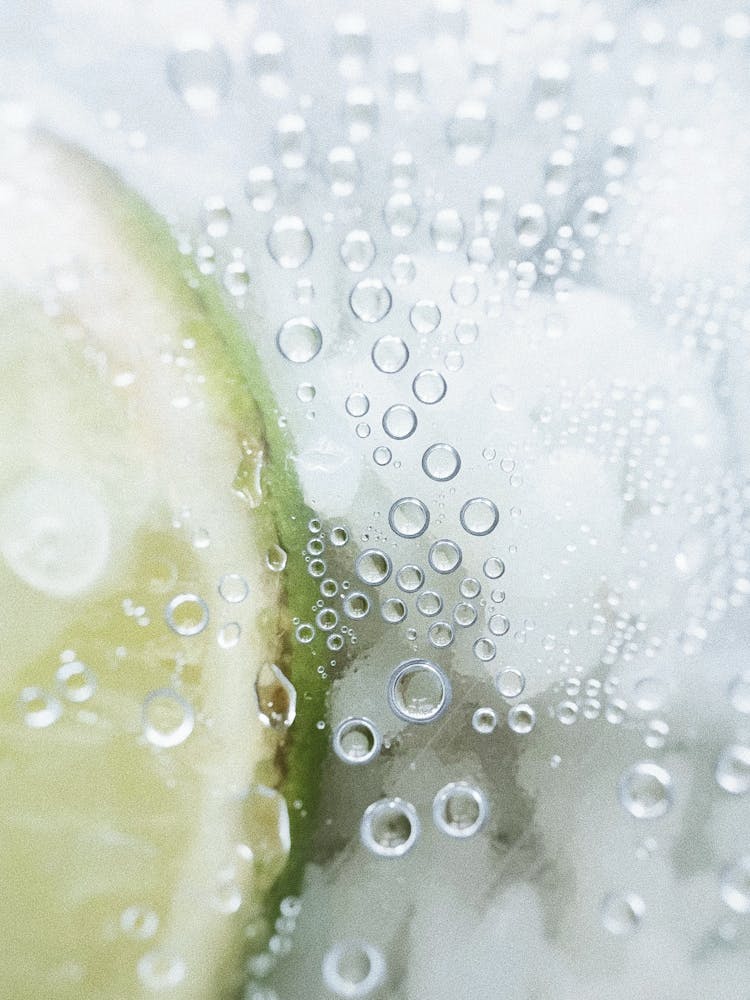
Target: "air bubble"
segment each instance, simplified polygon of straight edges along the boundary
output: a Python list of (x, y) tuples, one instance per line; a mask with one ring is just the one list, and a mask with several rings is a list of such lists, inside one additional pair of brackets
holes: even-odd
[(142, 727), (145, 738), (152, 746), (160, 748), (172, 748), (184, 743), (193, 732), (195, 720), (194, 710), (191, 704), (176, 692), (169, 689), (160, 689), (150, 693), (144, 701), (142, 712)]
[(245, 194), (251, 206), (255, 211), (265, 213), (271, 211), (275, 204), (278, 194), (278, 189), (273, 171), (269, 166), (260, 165), (250, 169), (247, 174), (245, 185)]
[(505, 573), (505, 565), (502, 559), (498, 557), (490, 557), (483, 563), (483, 572), (488, 579), (498, 579)]
[(529, 203), (521, 206), (518, 211), (516, 219), (516, 232), (520, 246), (526, 249), (533, 249), (546, 237), (547, 227), (546, 215), (542, 206), (536, 203)]
[(403, 369), (409, 360), (409, 351), (405, 342), (399, 337), (392, 335), (387, 335), (378, 339), (373, 346), (371, 356), (374, 366), (381, 372), (387, 374), (393, 374)]
[(413, 593), (420, 589), (424, 581), (424, 574), (420, 567), (411, 563), (400, 568), (396, 575), (396, 580), (397, 584), (401, 590), (407, 593)]
[(364, 717), (352, 717), (344, 720), (335, 729), (333, 735), (333, 749), (337, 756), (345, 763), (355, 765), (367, 764), (379, 755), (382, 743), (381, 736), (374, 724), (368, 719)]
[(167, 60), (166, 67), (168, 79), (175, 92), (193, 112), (207, 116), (215, 114), (228, 94), (232, 76), (231, 65), (225, 49), (210, 36), (196, 35), (180, 39)]
[(154, 936), (159, 926), (159, 917), (154, 911), (135, 905), (127, 908), (120, 915), (120, 928), (127, 936), (137, 940), (148, 940)]
[(275, 222), (268, 236), (267, 245), (272, 258), (284, 269), (296, 269), (302, 266), (309, 258), (313, 248), (312, 236), (301, 218), (297, 216), (283, 216)]
[(206, 602), (200, 597), (194, 594), (184, 593), (172, 598), (167, 605), (165, 611), (165, 619), (169, 627), (180, 636), (193, 636), (203, 632), (209, 622), (209, 611)]
[(61, 664), (58, 668), (55, 675), (58, 692), (69, 701), (75, 703), (83, 703), (89, 700), (96, 692), (97, 684), (96, 677), (93, 671), (80, 661), (75, 660)]
[(439, 326), (441, 319), (441, 313), (439, 308), (435, 302), (430, 300), (419, 300), (412, 308), (410, 312), (410, 322), (415, 331), (422, 334), (428, 334), (433, 332)]
[(750, 854), (744, 854), (735, 861), (723, 868), (720, 878), (720, 890), (722, 899), (730, 909), (739, 914), (750, 914)]
[(441, 649), (449, 647), (454, 642), (454, 630), (450, 623), (443, 621), (437, 621), (428, 630), (428, 641), (434, 648)]
[(482, 662), (488, 662), (495, 658), (496, 652), (496, 648), (493, 641), (485, 637), (481, 637), (474, 642), (473, 647), (474, 656)]
[(367, 269), (374, 261), (376, 254), (376, 249), (372, 238), (366, 230), (352, 230), (345, 237), (340, 248), (341, 259), (351, 272), (358, 273)]
[(366, 323), (376, 323), (383, 319), (390, 310), (392, 302), (391, 293), (380, 279), (368, 278), (362, 280), (355, 285), (350, 294), (349, 300), (352, 311), (357, 318)]
[(433, 591), (425, 591), (417, 597), (416, 605), (419, 612), (426, 617), (433, 617), (440, 613), (443, 607), (443, 601), (440, 595)]
[(447, 710), (451, 699), (451, 685), (447, 677), (439, 667), (430, 661), (419, 659), (412, 659), (403, 662), (396, 667), (390, 678), (388, 686), (388, 702), (395, 715), (408, 722), (423, 724), (435, 721)]
[(672, 778), (664, 768), (652, 762), (638, 762), (624, 772), (619, 783), (619, 797), (622, 805), (630, 815), (638, 819), (654, 819), (665, 815), (672, 805), (674, 794)]
[(355, 571), (360, 580), (372, 586), (379, 586), (386, 582), (390, 576), (392, 566), (390, 558), (383, 552), (377, 549), (367, 549), (356, 558)]
[(266, 663), (261, 667), (255, 682), (255, 691), (259, 718), (263, 725), (276, 730), (284, 730), (290, 727), (296, 718), (297, 693), (294, 686), (279, 667), (273, 663)]
[(474, 606), (465, 602), (458, 602), (453, 609), (453, 621), (460, 627), (467, 628), (472, 626), (477, 621), (477, 612)]
[(459, 589), (461, 596), (470, 600), (475, 598), (481, 593), (481, 586), (478, 580), (472, 577), (466, 577), (461, 582)]
[(747, 793), (750, 789), (750, 747), (741, 745), (733, 745), (724, 749), (720, 755), (716, 766), (715, 775), (717, 783), (723, 790), (735, 795)]
[(340, 198), (346, 198), (354, 193), (360, 178), (360, 165), (354, 150), (348, 146), (339, 146), (330, 150), (327, 160), (327, 172), (331, 190), (334, 196)]
[(498, 720), (496, 712), (491, 707), (481, 707), (476, 709), (472, 716), (472, 726), (476, 732), (483, 735), (487, 735), (491, 733), (496, 729)]
[(303, 117), (296, 113), (289, 113), (282, 116), (276, 124), (274, 135), (274, 148), (282, 164), (287, 170), (294, 171), (301, 170), (306, 164), (309, 152), (310, 141), (306, 123)]
[(464, 225), (460, 215), (456, 210), (451, 208), (438, 211), (433, 218), (430, 227), (430, 235), (434, 246), (440, 253), (448, 253), (456, 251), (463, 240), (464, 230)]
[(393, 236), (400, 238), (404, 238), (410, 235), (416, 226), (419, 218), (418, 209), (409, 193), (405, 191), (397, 191), (386, 201), (383, 212), (385, 222)]
[(497, 525), (499, 518), (499, 513), (495, 504), (487, 498), (479, 497), (468, 500), (462, 507), (460, 513), (460, 521), (463, 528), (469, 533), (476, 536), (483, 536), (492, 532)]
[(446, 393), (446, 383), (444, 378), (439, 372), (429, 369), (418, 372), (413, 381), (412, 388), (414, 395), (418, 401), (427, 405), (433, 405), (441, 401)]
[(446, 131), (447, 142), (456, 163), (463, 166), (475, 163), (487, 150), (493, 138), (494, 124), (484, 103), (475, 99), (467, 99), (459, 104), (453, 116), (448, 123)]
[(285, 550), (275, 543), (267, 550), (265, 558), (266, 566), (271, 572), (281, 572), (286, 568), (287, 562), (287, 554)]
[(484, 792), (465, 781), (456, 781), (446, 785), (437, 794), (433, 802), (433, 819), (437, 828), (442, 832), (454, 838), (465, 839), (475, 835), (483, 828), (488, 816), (488, 803)]
[(223, 625), (219, 630), (217, 636), (217, 640), (218, 644), (222, 649), (227, 650), (234, 648), (238, 645), (241, 637), (241, 627), (238, 622), (230, 622)]
[(363, 618), (369, 613), (370, 607), (370, 602), (366, 595), (357, 591), (348, 594), (345, 599), (343, 605), (344, 612), (348, 618), (355, 620)]
[(234, 604), (243, 602), (248, 597), (249, 591), (249, 587), (247, 582), (244, 577), (236, 573), (229, 573), (222, 576), (219, 582), (218, 588), (220, 596), (228, 603)]
[(434, 481), (443, 482), (452, 480), (459, 473), (461, 466), (461, 460), (460, 455), (454, 447), (445, 443), (437, 443), (427, 448), (422, 457), (422, 468), (426, 475)]
[(521, 671), (514, 668), (506, 668), (496, 674), (495, 681), (495, 686), (499, 693), (505, 698), (511, 699), (520, 696), (525, 687), (525, 679), (524, 675)]
[(369, 410), (370, 404), (369, 399), (366, 394), (360, 392), (356, 392), (349, 395), (345, 402), (345, 408), (347, 413), (351, 416), (358, 418), (363, 417)]
[(381, 614), (384, 620), (391, 624), (396, 624), (401, 622), (407, 617), (407, 608), (403, 601), (398, 598), (389, 598), (381, 605)]
[(185, 962), (179, 957), (169, 955), (159, 952), (151, 952), (142, 956), (137, 963), (137, 974), (142, 984), (150, 991), (157, 992), (174, 989), (185, 979), (187, 970)]
[(322, 346), (322, 336), (320, 330), (312, 320), (306, 317), (296, 317), (285, 322), (278, 331), (277, 338), (277, 347), (282, 356), (291, 362), (298, 364), (306, 363), (312, 360), (319, 352)]
[(394, 404), (385, 411), (382, 420), (383, 429), (390, 438), (397, 440), (405, 440), (413, 434), (417, 426), (417, 418), (415, 412), (405, 404)]
[(616, 936), (625, 936), (637, 930), (645, 913), (645, 905), (643, 899), (635, 893), (626, 892), (606, 895), (601, 908), (601, 918), (604, 929)]
[(360, 827), (361, 842), (373, 853), (383, 858), (392, 858), (404, 856), (415, 844), (420, 832), (420, 824), (416, 811), (412, 804), (396, 797), (378, 800), (367, 807), (363, 816)]
[(402, 538), (415, 538), (421, 536), (426, 530), (429, 525), (430, 519), (429, 511), (425, 504), (419, 499), (414, 497), (404, 497), (394, 502), (389, 511), (389, 523), (392, 530)]
[(462, 557), (462, 553), (460, 547), (454, 542), (448, 539), (438, 539), (430, 547), (428, 554), (428, 560), (431, 567), (437, 572), (443, 574), (449, 574), (455, 571), (461, 563)]
[(488, 623), (488, 627), (491, 634), (498, 637), (503, 636), (510, 630), (510, 622), (504, 615), (498, 614), (490, 616)]
[(407, 284), (414, 280), (416, 273), (416, 268), (413, 259), (407, 254), (402, 253), (395, 256), (391, 266), (391, 274), (398, 284)]
[(373, 450), (373, 460), (376, 465), (383, 467), (389, 464), (392, 458), (392, 451), (386, 446), (379, 446)]
[(386, 965), (382, 953), (367, 942), (358, 940), (339, 941), (327, 951), (323, 959), (322, 974), (326, 989), (342, 1000), (356, 1000), (370, 996), (383, 985), (386, 974)]
[(513, 707), (509, 710), (507, 718), (508, 725), (511, 730), (517, 734), (521, 735), (525, 735), (531, 732), (535, 726), (536, 718), (536, 714), (533, 708), (529, 705), (524, 703)]
[(29, 728), (38, 729), (45, 728), (55, 723), (62, 715), (62, 705), (59, 700), (38, 687), (31, 686), (23, 689), (19, 696), (19, 705), (23, 713), (25, 723)]

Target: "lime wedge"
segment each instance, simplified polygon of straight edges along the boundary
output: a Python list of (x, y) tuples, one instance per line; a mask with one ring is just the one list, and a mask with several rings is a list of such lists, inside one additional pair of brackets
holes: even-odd
[[(295, 715), (299, 687), (316, 653), (291, 642), (292, 618), (319, 596), (299, 557), (307, 518), (255, 356), (211, 289), (176, 250), (165, 228), (109, 171), (49, 137), (16, 133), (0, 135), (0, 331), (0, 574), (3, 656), (0, 674), (0, 770), (5, 799), (0, 818), (0, 982), (7, 997), (120, 1000), (158, 995), (206, 1000), (231, 994), (241, 980), (241, 956), (266, 933), (269, 894), (276, 893), (300, 819), (289, 811), (282, 791), (297, 793), (321, 746)], [(322, 696), (317, 688), (301, 693), (315, 710)], [(288, 750), (288, 734), (297, 729), (297, 749)]]

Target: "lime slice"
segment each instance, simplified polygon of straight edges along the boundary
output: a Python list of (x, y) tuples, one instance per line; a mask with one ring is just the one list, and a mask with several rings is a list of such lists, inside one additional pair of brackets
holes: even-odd
[[(0, 766), (5, 797), (0, 820), (0, 938), (0, 977), (5, 995), (21, 998), (210, 998), (229, 995), (241, 979), (241, 956), (266, 933), (268, 906), (301, 823), (281, 793), (297, 796), (320, 750), (320, 738), (294, 719), (297, 696), (318, 709), (323, 694), (307, 682), (316, 650), (290, 642), (291, 619), (319, 596), (300, 558), (307, 520), (280, 431), (252, 351), (211, 290), (178, 253), (161, 223), (106, 170), (72, 149), (43, 136), (16, 133), (0, 136), (0, 214), (4, 236), (0, 244), (0, 574), (3, 659), (0, 674)], [(299, 731), (290, 751), (287, 733)]]

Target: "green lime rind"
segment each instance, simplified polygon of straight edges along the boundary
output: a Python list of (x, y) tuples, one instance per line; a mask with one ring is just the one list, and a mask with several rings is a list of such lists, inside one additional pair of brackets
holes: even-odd
[(323, 661), (325, 646), (319, 635), (308, 645), (294, 640), (294, 621), (310, 622), (319, 593), (317, 582), (308, 574), (304, 554), (310, 535), (307, 525), (313, 513), (305, 503), (294, 466), (292, 444), (280, 421), (280, 414), (258, 356), (245, 328), (230, 312), (216, 283), (200, 273), (190, 258), (180, 252), (168, 224), (113, 171), (74, 147), (67, 147), (71, 158), (80, 160), (98, 197), (105, 203), (123, 238), (129, 242), (134, 255), (157, 277), (163, 294), (173, 299), (178, 314), (190, 316), (189, 335), (196, 339), (196, 348), (211, 367), (215, 384), (221, 386), (223, 407), (239, 427), (257, 428), (259, 410), (265, 459), (261, 474), (263, 505), (270, 511), (278, 538), (289, 559), (283, 574), (287, 619), (280, 666), (296, 688), (298, 713), (283, 746), (283, 778), (280, 789), (288, 803), (292, 849), (286, 866), (267, 895), (264, 909), (271, 922), (283, 897), (299, 892), (315, 825), (322, 764), (330, 746), (326, 728), (318, 728), (317, 723), (327, 717), (327, 685), (315, 668)]

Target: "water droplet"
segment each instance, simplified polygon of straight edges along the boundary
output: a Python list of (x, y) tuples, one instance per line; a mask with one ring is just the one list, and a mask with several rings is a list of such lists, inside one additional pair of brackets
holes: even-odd
[(414, 280), (416, 273), (416, 268), (412, 258), (407, 254), (402, 253), (395, 256), (392, 263), (391, 269), (391, 273), (394, 279), (400, 284), (407, 284)]
[(322, 976), (326, 989), (342, 1000), (356, 1000), (370, 996), (381, 987), (385, 979), (387, 969), (382, 953), (367, 942), (359, 940), (348, 940), (338, 942), (327, 951), (323, 959)]
[(241, 636), (241, 627), (238, 622), (228, 622), (219, 629), (217, 636), (217, 641), (220, 648), (227, 650), (235, 648), (239, 643)]
[(416, 226), (419, 218), (418, 209), (410, 194), (405, 191), (397, 191), (386, 201), (383, 212), (385, 222), (393, 236), (400, 238), (404, 238), (410, 235)]
[(735, 912), (741, 914), (750, 914), (750, 854), (744, 854), (735, 861), (723, 868), (720, 878), (720, 888), (721, 896), (727, 906)]
[(28, 727), (36, 729), (45, 728), (55, 723), (62, 715), (62, 705), (59, 700), (37, 686), (28, 686), (21, 691), (19, 697), (19, 704), (24, 716), (24, 722)]
[(518, 211), (516, 219), (516, 232), (520, 246), (526, 249), (533, 249), (546, 237), (547, 227), (546, 215), (542, 206), (536, 203), (529, 203), (521, 206)]
[(497, 525), (499, 518), (499, 513), (495, 504), (487, 498), (478, 497), (468, 500), (462, 507), (460, 513), (460, 521), (463, 528), (472, 535), (483, 536), (492, 532)]
[(504, 215), (506, 206), (506, 195), (504, 189), (499, 186), (489, 186), (484, 189), (480, 202), (480, 212), (483, 224), (490, 232), (494, 232), (498, 227)]
[(232, 78), (231, 66), (225, 49), (214, 39), (208, 36), (196, 35), (185, 37), (179, 40), (174, 50), (167, 58), (166, 68), (168, 80), (176, 93), (193, 112), (204, 115), (214, 115), (227, 96)]
[(472, 837), (480, 831), (486, 822), (489, 812), (487, 798), (481, 790), (464, 781), (456, 781), (445, 785), (437, 794), (433, 802), (433, 817), (435, 824), (440, 831), (452, 837), (462, 839)]
[(536, 720), (536, 714), (533, 708), (529, 705), (524, 703), (511, 708), (508, 713), (507, 720), (509, 728), (514, 732), (521, 735), (525, 735), (529, 733), (533, 730)]
[(316, 324), (309, 317), (295, 317), (288, 320), (282, 325), (277, 334), (277, 347), (282, 356), (289, 361), (298, 364), (308, 363), (320, 352), (322, 345), (322, 335)]
[(190, 703), (175, 691), (168, 689), (161, 689), (152, 692), (145, 698), (142, 710), (142, 727), (145, 738), (152, 746), (160, 748), (172, 748), (184, 743), (193, 732), (195, 721), (194, 709)]
[(348, 132), (349, 141), (353, 143), (360, 143), (369, 138), (377, 127), (378, 121), (378, 108), (375, 95), (369, 87), (358, 85), (349, 89), (345, 95), (344, 108), (344, 117)]
[(226, 266), (223, 279), (224, 286), (233, 297), (239, 298), (245, 295), (250, 285), (250, 277), (243, 259), (235, 259)]
[(672, 778), (666, 770), (655, 763), (643, 761), (637, 763), (625, 771), (620, 780), (619, 787), (620, 802), (629, 814), (638, 819), (651, 819), (658, 818), (666, 814), (672, 804), (674, 793)]
[(433, 405), (441, 401), (446, 393), (446, 383), (444, 378), (439, 372), (429, 369), (418, 372), (413, 381), (412, 390), (417, 400), (427, 405)]
[(616, 936), (625, 936), (637, 930), (645, 913), (645, 904), (642, 898), (634, 893), (628, 892), (624, 893), (613, 893), (606, 896), (602, 903), (601, 912), (602, 925), (608, 932)]
[(403, 856), (413, 847), (419, 835), (420, 825), (416, 811), (410, 803), (396, 797), (378, 800), (367, 807), (361, 821), (360, 834), (363, 844), (371, 851), (380, 857), (391, 858)]
[(436, 213), (432, 220), (430, 228), (430, 234), (433, 244), (438, 251), (444, 253), (454, 252), (460, 245), (463, 239), (464, 231), (464, 225), (460, 215), (455, 209), (442, 209)]
[(393, 713), (405, 721), (423, 724), (435, 721), (447, 710), (451, 699), (451, 685), (447, 677), (439, 667), (430, 661), (419, 659), (412, 659), (403, 662), (396, 667), (391, 675), (388, 686), (388, 701)]
[(387, 335), (378, 339), (373, 346), (371, 354), (373, 363), (378, 370), (387, 374), (395, 373), (403, 369), (409, 360), (409, 351), (405, 342), (399, 336)]
[(397, 584), (402, 591), (409, 593), (417, 592), (423, 584), (424, 580), (424, 574), (420, 567), (411, 563), (400, 568), (396, 575), (396, 580)]
[(337, 756), (347, 764), (359, 765), (369, 763), (380, 753), (382, 743), (381, 736), (374, 724), (369, 719), (362, 717), (352, 717), (344, 720), (335, 729), (333, 735), (333, 749)]
[(88, 666), (77, 660), (72, 660), (59, 665), (55, 675), (58, 692), (69, 701), (75, 703), (82, 703), (87, 701), (96, 693), (97, 683), (95, 674)]
[(441, 318), (441, 313), (439, 308), (436, 303), (430, 300), (419, 300), (412, 308), (410, 312), (410, 322), (416, 332), (423, 334), (428, 334), (433, 332), (439, 325)]
[(462, 553), (460, 548), (454, 541), (447, 539), (438, 539), (430, 547), (428, 554), (428, 560), (431, 567), (437, 572), (443, 574), (448, 574), (454, 572), (461, 565)]
[(724, 749), (719, 756), (715, 772), (716, 781), (721, 788), (731, 794), (743, 794), (750, 791), (750, 746), (733, 745)]
[(523, 691), (525, 687), (525, 678), (522, 672), (514, 668), (506, 668), (499, 672), (495, 678), (495, 685), (499, 693), (505, 698), (511, 699), (519, 696)]
[(392, 566), (390, 558), (383, 551), (376, 549), (367, 549), (358, 556), (355, 563), (355, 571), (357, 575), (363, 582), (372, 586), (380, 586), (390, 578)]
[(494, 123), (488, 113), (487, 107), (482, 101), (475, 99), (468, 99), (461, 102), (447, 125), (446, 138), (456, 163), (460, 165), (468, 165), (477, 161), (487, 150), (492, 140), (494, 132)]
[(368, 278), (359, 281), (353, 288), (349, 298), (350, 307), (357, 318), (366, 323), (376, 323), (383, 319), (390, 310), (392, 302), (391, 293), (380, 279)]
[(461, 459), (459, 453), (453, 446), (443, 443), (438, 443), (429, 447), (424, 453), (422, 459), (422, 468), (426, 475), (435, 481), (444, 482), (451, 480), (457, 475), (461, 467)]
[(296, 717), (297, 692), (294, 686), (276, 664), (266, 663), (261, 667), (255, 682), (255, 690), (260, 721), (267, 727), (279, 730), (290, 728)]
[(496, 712), (491, 707), (480, 707), (475, 710), (472, 717), (472, 726), (476, 732), (483, 735), (487, 735), (491, 733), (496, 729), (498, 720)]
[(203, 227), (207, 235), (213, 239), (220, 239), (228, 235), (232, 219), (231, 214), (222, 196), (217, 195), (205, 199), (203, 206)]
[(385, 466), (389, 464), (392, 458), (392, 452), (387, 446), (379, 446), (373, 450), (373, 461), (379, 466)]
[(495, 407), (498, 411), (507, 413), (512, 412), (515, 408), (515, 391), (512, 386), (501, 383), (496, 383), (490, 390), (491, 399)]
[(429, 525), (430, 517), (429, 511), (425, 504), (419, 499), (414, 497), (404, 497), (394, 502), (389, 511), (389, 523), (392, 530), (402, 538), (415, 538), (421, 536), (426, 530)]
[(417, 418), (415, 412), (408, 406), (404, 404), (394, 404), (385, 411), (382, 420), (383, 429), (389, 437), (398, 440), (404, 440), (413, 434), (417, 426)]
[(273, 224), (267, 240), (268, 249), (273, 259), (284, 269), (296, 269), (302, 266), (309, 258), (313, 248), (312, 237), (303, 220), (297, 216), (282, 216)]
[(371, 236), (367, 231), (359, 229), (350, 231), (345, 237), (340, 246), (341, 259), (351, 272), (358, 273), (367, 269), (374, 261), (376, 254), (376, 248)]
[(193, 636), (202, 632), (207, 626), (209, 619), (209, 611), (206, 602), (200, 597), (194, 594), (184, 593), (172, 598), (167, 605), (165, 611), (165, 619), (169, 627), (180, 636)]
[(460, 275), (455, 278), (451, 286), (451, 297), (457, 305), (468, 307), (475, 303), (478, 296), (478, 287), (474, 275)]

